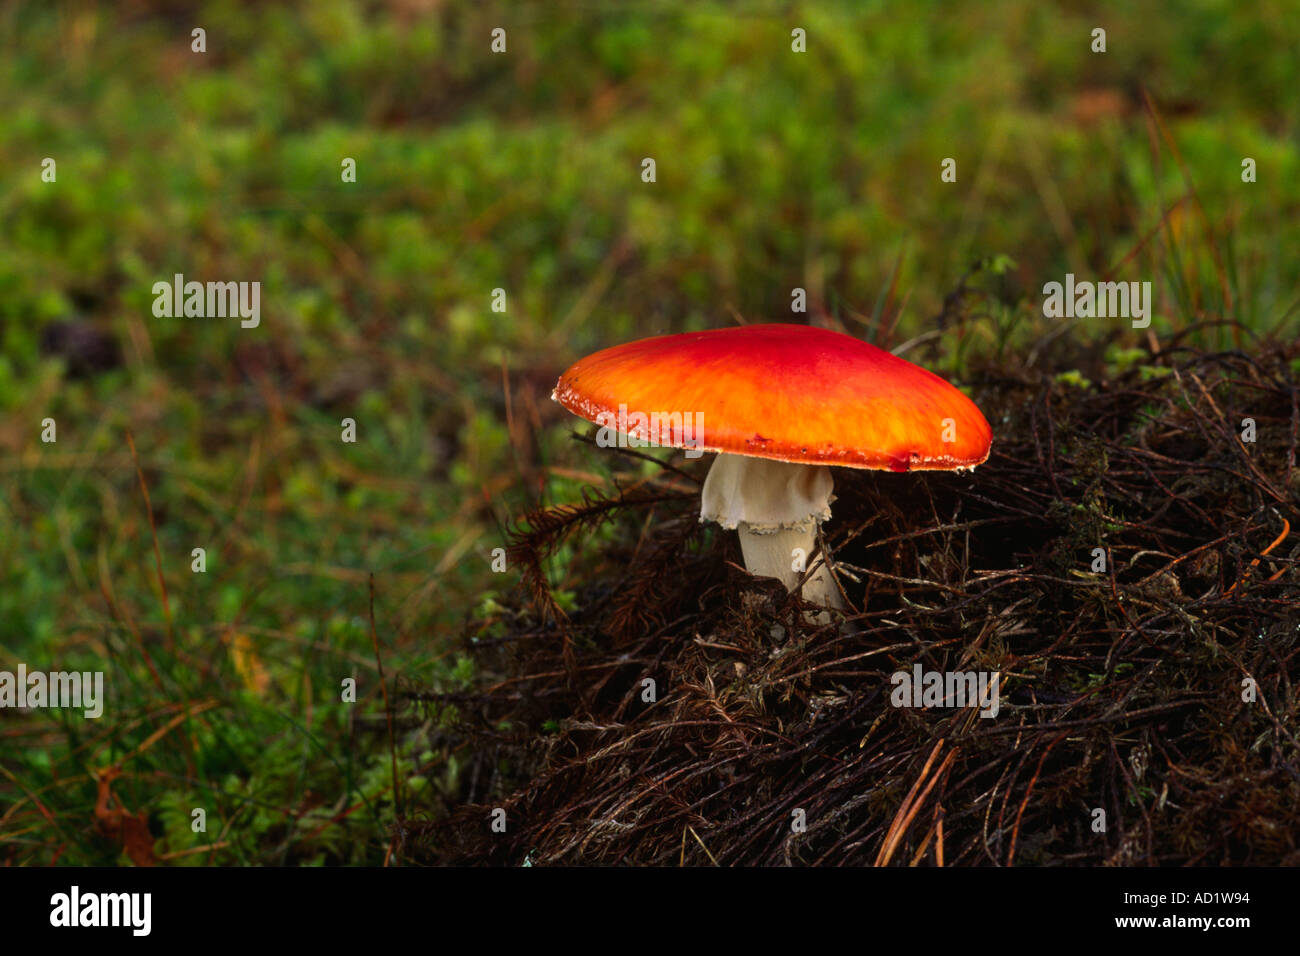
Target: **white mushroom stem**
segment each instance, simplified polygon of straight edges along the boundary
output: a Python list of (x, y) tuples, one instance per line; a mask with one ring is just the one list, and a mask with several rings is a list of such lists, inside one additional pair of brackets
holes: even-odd
[[(738, 455), (719, 454), (710, 468), (702, 490), (701, 521), (713, 521), (738, 531), (746, 568), (757, 575), (779, 578), (788, 590), (793, 590), (813, 560), (817, 527), (830, 516), (833, 481), (827, 466), (792, 463)], [(843, 601), (823, 557), (804, 585), (803, 596), (808, 602), (831, 608), (843, 608)]]

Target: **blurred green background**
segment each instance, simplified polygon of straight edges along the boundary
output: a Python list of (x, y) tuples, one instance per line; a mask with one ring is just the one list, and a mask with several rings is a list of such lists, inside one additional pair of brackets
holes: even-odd
[[(459, 3), (419, 0), (190, 4), (125, 0), (116, 4), (4, 3), (0, 18), (0, 670), (105, 670), (111, 699), (98, 722), (64, 711), (0, 712), (0, 863), (382, 863), (390, 854), (395, 774), (408, 810), (458, 792), (458, 756), (440, 745), (437, 719), (405, 714), (391, 763), (375, 647), (388, 677), (453, 691), (474, 679), (460, 636), (488, 632), (516, 575), (490, 570), (506, 524), (538, 504), (575, 499), (613, 465), (568, 437), (578, 423), (548, 401), (557, 374), (581, 354), (643, 335), (761, 320), (819, 321), (890, 347), (927, 334), (928, 362), (959, 380), (977, 366), (1023, 375), (1051, 371), (1034, 343), (1095, 343), (1113, 363), (1186, 332), (1200, 345), (1251, 347), (1255, 335), (1294, 335), (1300, 285), (1297, 30), (1294, 3), (823, 3)], [(1148, 337), (1113, 319), (1064, 324), (1042, 318), (1040, 288), (1065, 274), (1155, 282), (1157, 318)], [(153, 317), (151, 285), (180, 271), (188, 279), (262, 282), (261, 327), (242, 330), (237, 319)], [(981, 304), (940, 322), (945, 298), (980, 260)], [(112, 810), (121, 806), (147, 828), (133, 838)], [(792, 288), (807, 289), (808, 315), (790, 316)], [(357, 703), (340, 701), (340, 681), (357, 679)], [(357, 420), (357, 443), (340, 441), (341, 419)], [(207, 549), (207, 573), (190, 571), (194, 547)], [(1242, 158), (1257, 161), (1258, 182), (1242, 183)], [(43, 419), (56, 419), (58, 443), (41, 442)], [(1091, 52), (1093, 28), (1106, 29), (1106, 53)], [(343, 158), (356, 159), (357, 182), (341, 181)], [(956, 159), (957, 182), (939, 180), (946, 157)], [(57, 181), (41, 181), (43, 158), (56, 159)], [(206, 30), (206, 53), (191, 51), (193, 28)], [(506, 29), (506, 53), (489, 49), (496, 27)], [(656, 182), (642, 182), (643, 158), (656, 159)], [(206, 809), (207, 831), (193, 832), (192, 809)], [(793, 29), (806, 30), (806, 53), (792, 51)], [(495, 288), (506, 290), (506, 312), (491, 311)]]

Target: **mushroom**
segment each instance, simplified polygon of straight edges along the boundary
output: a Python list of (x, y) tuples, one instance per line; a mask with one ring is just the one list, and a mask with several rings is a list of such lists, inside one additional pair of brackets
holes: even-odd
[[(798, 586), (813, 550), (818, 526), (830, 517), (833, 483), (829, 465), (890, 471), (971, 469), (988, 459), (992, 437), (989, 424), (970, 398), (933, 373), (849, 335), (808, 325), (766, 324), (648, 338), (600, 351), (574, 363), (560, 378), (551, 396), (569, 411), (644, 444), (718, 452), (703, 485), (700, 519), (738, 531), (746, 569), (755, 574), (779, 578), (789, 591)], [(803, 598), (824, 608), (844, 606), (825, 560), (804, 582)]]

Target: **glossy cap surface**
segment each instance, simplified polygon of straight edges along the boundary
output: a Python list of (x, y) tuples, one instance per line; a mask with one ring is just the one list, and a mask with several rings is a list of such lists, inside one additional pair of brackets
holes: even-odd
[[(649, 338), (599, 351), (575, 363), (561, 376), (551, 397), (575, 414), (599, 424), (632, 422), (618, 429), (664, 445), (787, 461), (899, 471), (969, 469), (988, 459), (992, 438), (990, 425), (972, 401), (956, 388), (929, 371), (853, 337), (812, 326), (775, 324), (738, 327)], [(692, 444), (688, 428), (674, 430), (637, 425), (636, 412), (670, 422), (674, 413), (698, 425), (697, 444)]]

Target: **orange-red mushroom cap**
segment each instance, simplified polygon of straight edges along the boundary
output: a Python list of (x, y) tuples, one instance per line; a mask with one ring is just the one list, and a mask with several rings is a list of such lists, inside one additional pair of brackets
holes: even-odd
[[(794, 462), (899, 471), (970, 469), (988, 459), (993, 435), (987, 421), (969, 397), (933, 373), (849, 335), (810, 326), (771, 324), (653, 337), (602, 350), (576, 362), (562, 374), (551, 397), (573, 413), (596, 423), (600, 415), (671, 413), (700, 416), (694, 447), (709, 451)], [(687, 448), (686, 443), (649, 436), (662, 443)]]

